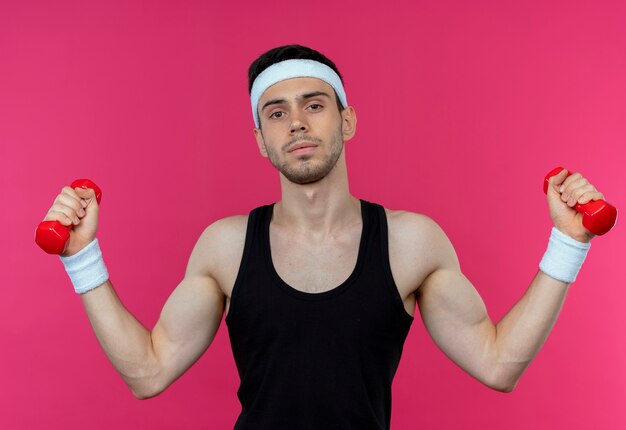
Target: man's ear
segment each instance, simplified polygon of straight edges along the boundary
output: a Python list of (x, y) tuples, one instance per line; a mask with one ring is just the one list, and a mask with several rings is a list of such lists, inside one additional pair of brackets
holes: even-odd
[(356, 129), (357, 119), (355, 109), (351, 106), (349, 106), (341, 112), (342, 122), (342, 133), (344, 142), (350, 140), (355, 135)]
[(260, 128), (255, 128), (253, 131), (256, 139), (259, 151), (263, 157), (268, 157), (267, 151), (264, 142), (262, 131)]

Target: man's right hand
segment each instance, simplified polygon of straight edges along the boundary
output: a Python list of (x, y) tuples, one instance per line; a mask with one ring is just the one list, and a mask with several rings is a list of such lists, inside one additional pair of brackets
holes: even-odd
[(98, 225), (98, 205), (94, 190), (90, 189), (77, 188), (73, 188), (66, 186), (56, 198), (53, 204), (46, 215), (43, 221), (57, 221), (66, 226), (74, 226), (70, 231), (70, 240), (65, 252), (61, 255), (65, 257), (74, 255), (95, 239)]

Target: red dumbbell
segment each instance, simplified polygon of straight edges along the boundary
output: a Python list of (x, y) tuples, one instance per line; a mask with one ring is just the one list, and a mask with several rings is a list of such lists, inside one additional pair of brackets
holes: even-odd
[[(575, 204), (574, 209), (583, 215), (583, 226), (592, 233), (596, 235), (602, 235), (610, 231), (615, 224), (617, 219), (617, 209), (611, 205), (602, 200), (597, 200), (582, 204)], [(547, 193), (550, 178), (563, 170), (563, 167), (557, 167), (548, 173), (545, 178), (543, 185), (544, 193)], [(568, 171), (568, 177), (573, 173)]]
[[(43, 221), (38, 226), (35, 233), (35, 242), (46, 252), (50, 254), (62, 254), (65, 250), (69, 241), (70, 235), (70, 231), (74, 225), (66, 226), (57, 221)], [(99, 205), (102, 193), (100, 189), (95, 183), (88, 179), (79, 179), (72, 182), (71, 187), (74, 188), (93, 189), (96, 195), (96, 199)]]

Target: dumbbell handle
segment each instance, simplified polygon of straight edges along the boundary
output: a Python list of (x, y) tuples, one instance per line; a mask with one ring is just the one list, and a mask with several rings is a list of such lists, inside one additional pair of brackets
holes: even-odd
[[(35, 233), (35, 242), (46, 252), (50, 254), (62, 254), (65, 250), (69, 242), (70, 235), (70, 231), (73, 227), (73, 225), (66, 226), (57, 221), (43, 221), (38, 226)], [(96, 195), (96, 201), (100, 204), (102, 192), (100, 188), (92, 181), (88, 179), (79, 179), (72, 182), (71, 187), (74, 188), (93, 189)]]
[[(602, 200), (597, 200), (582, 204), (575, 204), (574, 209), (583, 215), (583, 226), (592, 233), (596, 235), (603, 235), (612, 229), (616, 222), (618, 213), (616, 208)], [(550, 178), (563, 170), (563, 167), (557, 167), (546, 175), (543, 186), (544, 193), (547, 193)], [(570, 171), (567, 176), (571, 175)]]

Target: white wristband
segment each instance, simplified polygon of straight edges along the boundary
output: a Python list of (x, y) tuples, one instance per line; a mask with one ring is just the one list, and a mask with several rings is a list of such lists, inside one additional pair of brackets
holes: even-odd
[(539, 265), (540, 270), (557, 280), (569, 283), (574, 282), (592, 243), (585, 243), (579, 242), (558, 230), (556, 227), (553, 227), (551, 233), (547, 249)]
[(71, 280), (77, 294), (82, 294), (95, 288), (107, 281), (109, 277), (97, 239), (95, 239), (84, 248), (74, 255), (67, 257), (60, 257)]

